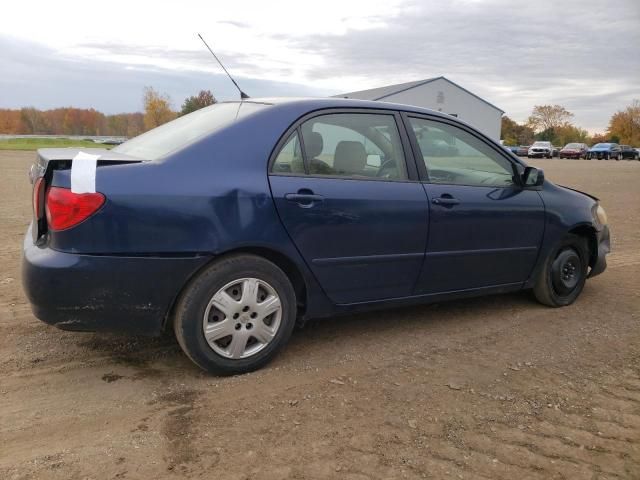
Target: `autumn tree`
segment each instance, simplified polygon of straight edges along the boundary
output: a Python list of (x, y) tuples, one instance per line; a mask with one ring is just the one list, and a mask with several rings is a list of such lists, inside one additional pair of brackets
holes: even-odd
[(23, 133), (25, 129), (21, 116), (21, 112), (18, 110), (4, 109), (0, 109), (0, 133), (7, 134), (18, 134)]
[(558, 146), (562, 146), (572, 142), (585, 143), (590, 143), (589, 133), (585, 130), (570, 124), (564, 124), (554, 129), (554, 141)]
[(502, 122), (501, 137), (504, 141), (506, 145), (528, 145), (532, 143), (534, 135), (533, 130), (528, 126), (519, 124), (507, 116), (505, 114), (502, 118)]
[(560, 105), (536, 105), (533, 109), (532, 113), (528, 120), (527, 124), (536, 132), (548, 131), (550, 129), (555, 129), (561, 126), (568, 124), (573, 116), (573, 114)]
[(590, 142), (589, 143), (593, 144), (602, 143), (606, 143), (608, 140), (608, 136), (604, 134), (600, 133), (596, 133), (590, 138)]
[(186, 98), (181, 108), (180, 115), (185, 115), (192, 112), (213, 104), (217, 102), (214, 96), (210, 90), (201, 90), (197, 96), (191, 96)]
[(610, 119), (609, 126), (607, 132), (610, 139), (617, 138), (620, 143), (636, 146), (640, 145), (640, 100), (636, 99), (624, 110), (616, 112)]
[(33, 107), (29, 107), (27, 108), (22, 108), (20, 112), (21, 120), (24, 125), (26, 130), (25, 133), (32, 134), (46, 134), (50, 132), (46, 121), (41, 111)]
[(144, 114), (144, 125), (147, 130), (154, 128), (167, 122), (174, 119), (176, 117), (176, 113), (171, 110), (171, 101), (169, 96), (161, 94), (151, 87), (145, 87), (143, 96)]

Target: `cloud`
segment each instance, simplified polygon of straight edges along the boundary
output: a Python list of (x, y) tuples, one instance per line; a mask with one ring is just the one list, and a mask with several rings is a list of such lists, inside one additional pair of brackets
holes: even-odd
[[(131, 3), (132, 12), (119, 18), (119, 30), (114, 33), (113, 26), (76, 20), (73, 30), (48, 31), (45, 20), (10, 12), (33, 8), (19, 3), (10, 4), (6, 31), (41, 42), (36, 44), (0, 36), (0, 60), (4, 69), (0, 81), (0, 106), (80, 104), (113, 111), (139, 109), (141, 88), (148, 84), (169, 93), (177, 104), (201, 88), (209, 88), (220, 98), (236, 98), (236, 92), (192, 31), (199, 29), (244, 89), (251, 95), (328, 95), (443, 75), (500, 107), (515, 120), (524, 121), (535, 104), (561, 104), (575, 114), (575, 123), (592, 131), (605, 130), (610, 115), (640, 97), (640, 3), (636, 0), (609, 0), (605, 5), (595, 0), (451, 0), (447, 1), (389, 0), (378, 2), (371, 0), (326, 0), (321, 8), (301, 8), (295, 0), (282, 0), (278, 9), (265, 2), (233, 1), (223, 12), (210, 2), (201, 2), (196, 19), (185, 1), (185, 9), (157, 8), (153, 23), (140, 24), (135, 14), (143, 14), (147, 7)], [(59, 10), (44, 1), (38, 8), (53, 17)]]
[(317, 53), (325, 59), (325, 63), (309, 71), (309, 77), (320, 79), (344, 79), (342, 92), (442, 75), (446, 76), (499, 106), (519, 120), (524, 120), (534, 104), (560, 103), (575, 111), (576, 121), (591, 129), (603, 129), (611, 113), (640, 96), (640, 57), (636, 48), (640, 43), (640, 4), (634, 1), (612, 0), (602, 9), (594, 2), (556, 1), (517, 2), (499, 0), (480, 2), (457, 1), (411, 3), (376, 28), (349, 31), (342, 35), (318, 34), (288, 40), (290, 48)]
[[(135, 64), (94, 60), (66, 56), (36, 44), (0, 36), (0, 58), (4, 72), (0, 77), (0, 108), (18, 108), (32, 105), (42, 109), (69, 106), (92, 108), (108, 113), (128, 112), (142, 109), (141, 100), (144, 86), (149, 85), (171, 96), (174, 108), (179, 108), (185, 97), (196, 94), (200, 89), (211, 89), (219, 100), (238, 99), (238, 93), (224, 73), (212, 73), (190, 69), (173, 69)], [(312, 88), (304, 85), (238, 76), (237, 80), (243, 89), (253, 97), (274, 96), (325, 96), (333, 92), (318, 88)], [(136, 55), (159, 53), (155, 49), (147, 47), (137, 47), (130, 50)], [(112, 50), (121, 49), (120, 45), (109, 45)], [(206, 54), (201, 61), (213, 61)], [(91, 48), (108, 48), (100, 45), (92, 45)]]

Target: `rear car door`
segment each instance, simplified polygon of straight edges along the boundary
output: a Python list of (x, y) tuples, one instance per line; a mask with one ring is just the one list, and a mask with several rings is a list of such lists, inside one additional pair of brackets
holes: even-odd
[(288, 233), (329, 298), (338, 305), (409, 296), (420, 273), (428, 231), (428, 206), (424, 189), (418, 179), (414, 161), (407, 164), (404, 153), (411, 150), (398, 114), (387, 111), (356, 110), (347, 111), (337, 110), (310, 115), (302, 120), (282, 138), (271, 159), (269, 180), (278, 213)]
[(523, 188), (515, 180), (517, 169), (507, 154), (465, 126), (439, 118), (406, 116), (407, 127), (417, 156), (418, 167), (430, 204), (430, 229), (424, 265), (415, 294), (425, 294), (508, 285), (514, 286), (526, 280), (534, 267), (544, 231), (545, 216), (543, 203), (537, 191)]

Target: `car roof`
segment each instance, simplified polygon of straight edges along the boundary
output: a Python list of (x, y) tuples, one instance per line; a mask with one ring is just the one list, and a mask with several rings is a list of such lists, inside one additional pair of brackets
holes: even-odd
[(437, 116), (444, 118), (457, 118), (450, 115), (430, 109), (403, 104), (379, 101), (325, 97), (265, 97), (263, 98), (251, 98), (244, 101), (248, 103), (258, 103), (278, 106), (295, 105), (301, 108), (305, 108), (311, 111), (319, 109), (334, 108), (365, 108), (385, 110), (398, 110), (407, 112), (427, 114)]

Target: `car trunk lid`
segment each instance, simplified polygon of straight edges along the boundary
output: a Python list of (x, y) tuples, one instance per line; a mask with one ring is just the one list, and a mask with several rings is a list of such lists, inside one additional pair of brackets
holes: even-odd
[(98, 155), (97, 168), (113, 165), (144, 162), (145, 160), (102, 148), (89, 149), (71, 148), (47, 148), (38, 150), (36, 159), (29, 172), (29, 177), (32, 184), (32, 192), (34, 225), (32, 230), (34, 243), (47, 232), (47, 224), (44, 205), (46, 192), (50, 185), (54, 170), (71, 169), (74, 157), (81, 152)]

